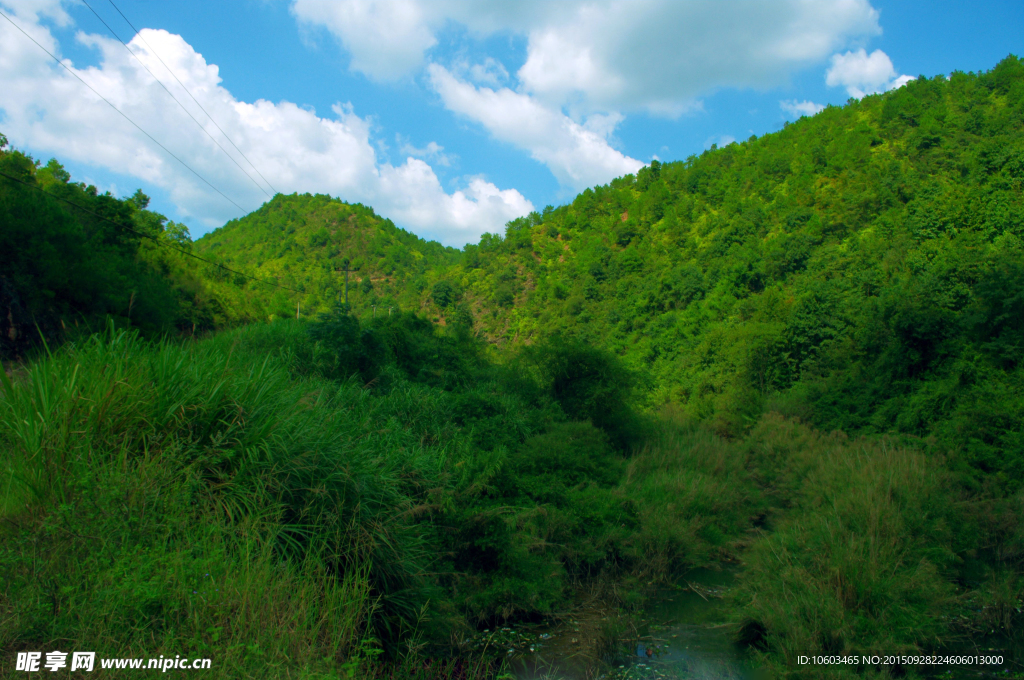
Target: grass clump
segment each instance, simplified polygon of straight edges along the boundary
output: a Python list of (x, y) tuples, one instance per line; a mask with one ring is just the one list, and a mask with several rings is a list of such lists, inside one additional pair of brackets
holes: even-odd
[(653, 576), (669, 576), (687, 567), (730, 556), (736, 552), (736, 541), (742, 537), (761, 506), (744, 458), (733, 443), (723, 439), (706, 428), (683, 423), (671, 413), (665, 413), (661, 427), (629, 463), (622, 484), (623, 491), (638, 507), (640, 533), (636, 538), (645, 557), (645, 568)]
[[(749, 464), (769, 492), (775, 508), (770, 531), (760, 532), (745, 558), (746, 569), (734, 598), (743, 619), (739, 637), (761, 651), (761, 661), (779, 677), (803, 677), (795, 657), (805, 653), (848, 654), (912, 654), (953, 648), (983, 618), (997, 618), (1009, 630), (1014, 618), (1008, 608), (1020, 586), (1015, 576), (992, 577), (992, 568), (1012, 569), (1015, 559), (985, 553), (989, 545), (1010, 545), (994, 535), (992, 519), (1001, 516), (1004, 532), (1010, 509), (1004, 501), (969, 493), (955, 474), (933, 454), (881, 438), (850, 439), (839, 433), (825, 436), (779, 416), (766, 416), (745, 442)], [(994, 612), (979, 603), (996, 598), (1002, 603)]]
[(268, 667), (340, 663), (361, 639), (393, 640), (415, 624), (429, 594), (422, 574), (433, 558), (411, 510), (426, 501), (438, 483), (438, 464), (408, 429), (384, 421), (365, 427), (377, 413), (358, 391), (319, 381), (294, 381), (283, 363), (267, 357), (255, 363), (211, 345), (146, 344), (127, 332), (111, 332), (37, 361), (16, 385), (5, 379), (0, 415), (4, 441), (5, 498), (2, 559), (4, 623), (0, 627), (0, 648), (70, 644), (112, 655), (193, 653), (214, 647), (224, 676), (245, 675), (245, 659), (254, 654)]

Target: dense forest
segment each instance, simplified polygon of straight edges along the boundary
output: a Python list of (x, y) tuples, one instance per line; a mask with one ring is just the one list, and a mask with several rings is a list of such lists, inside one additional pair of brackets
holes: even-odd
[(349, 298), (364, 317), (376, 303), (424, 313), (439, 323), (466, 323), (498, 346), (521, 345), (556, 333), (605, 347), (656, 379), (653, 402), (678, 404), (697, 420), (711, 420), (722, 433), (741, 432), (766, 409), (803, 418), (825, 429), (937, 436), (986, 472), (1003, 471), (1008, 479), (1024, 479), (1024, 443), (1017, 435), (1024, 412), (1018, 363), (1024, 321), (1021, 178), (1024, 168), (1020, 63), (1010, 58), (985, 76), (966, 74), (916, 80), (898, 91), (820, 112), (777, 133), (705, 152), (682, 163), (659, 163), (578, 196), (570, 205), (512, 221), (503, 236), (488, 235), (456, 255), (396, 236), (387, 222), (375, 229), (372, 216), (359, 206), (330, 205), (325, 197), (282, 196), (242, 221), (254, 246), (233, 248), (241, 223), (232, 223), (195, 244), (202, 253), (234, 250), (228, 262), (288, 280), (302, 292), (303, 308), (327, 311), (342, 282), (329, 258), (349, 258), (360, 280)]
[[(192, 242), (186, 229), (149, 210), (142, 192), (121, 200), (74, 182), (55, 159), (44, 165), (0, 142), (0, 347), (6, 360), (0, 414), (5, 473), (0, 550), (0, 651), (60, 642), (131, 651), (201, 649), (221, 655), (223, 678), (251, 674), (255, 658), (274, 677), (490, 677), (507, 671), (501, 656), (474, 648), (479, 632), (572, 609), (586, 592), (625, 612), (642, 604), (647, 587), (708, 564), (740, 563), (728, 629), (771, 677), (821, 677), (793, 663), (805, 653), (931, 653), (1020, 635), (1024, 587), (1024, 64), (1012, 55), (987, 72), (925, 78), (680, 162), (658, 163), (523, 218), (459, 251), (417, 238), (365, 207), (320, 195), (277, 195), (260, 209)], [(832, 676), (894, 677), (928, 670), (884, 665), (829, 669)]]

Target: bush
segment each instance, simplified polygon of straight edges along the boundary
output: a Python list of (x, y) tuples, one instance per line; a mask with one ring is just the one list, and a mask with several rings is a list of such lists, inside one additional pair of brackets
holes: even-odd
[(452, 284), (447, 281), (442, 280), (435, 283), (431, 291), (432, 298), (437, 306), (443, 309), (448, 307), (458, 301), (458, 295), (456, 290)]
[(532, 373), (571, 420), (588, 420), (606, 432), (614, 445), (625, 451), (642, 436), (642, 422), (634, 409), (635, 390), (642, 377), (625, 367), (615, 355), (582, 342), (555, 337), (523, 350), (517, 362), (524, 370)]

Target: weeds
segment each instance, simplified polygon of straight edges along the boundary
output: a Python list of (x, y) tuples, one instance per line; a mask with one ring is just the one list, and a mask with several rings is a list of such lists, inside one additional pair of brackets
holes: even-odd
[[(601, 431), (586, 423), (566, 423), (557, 406), (534, 395), (531, 402), (486, 378), (458, 391), (407, 377), (424, 373), (409, 365), (379, 385), (326, 380), (333, 357), (297, 323), (277, 323), (231, 331), (203, 341), (149, 343), (117, 329), (72, 343), (26, 367), (16, 383), (4, 377), (0, 402), (4, 499), (0, 549), (0, 647), (6, 665), (16, 650), (71, 647), (107, 656), (210, 655), (220, 677), (248, 677), (259, 667), (276, 677), (409, 672), (422, 677), (482, 677), (497, 672), (492, 666), (444, 662), (444, 640), (472, 620), (537, 615), (565, 602), (578, 577), (630, 560), (629, 532), (619, 519), (630, 511), (614, 488), (622, 462)], [(554, 451), (572, 469), (550, 464), (546, 453)]]
[(1007, 626), (1012, 624), (1011, 607), (1019, 588), (1016, 576), (1006, 573), (993, 579), (983, 572), (978, 581), (964, 581), (966, 568), (987, 542), (989, 532), (967, 492), (939, 458), (880, 439), (857, 439), (817, 435), (799, 424), (768, 415), (745, 442), (750, 463), (773, 491), (773, 502), (785, 509), (772, 532), (761, 532), (745, 559), (746, 568), (734, 600), (745, 618), (740, 637), (762, 651), (762, 662), (780, 677), (796, 673), (795, 657), (809, 652), (830, 654), (919, 653), (954, 648), (964, 627), (956, 622), (964, 610), (964, 598), (982, 598), (992, 603), (982, 616)]
[(827, 435), (776, 415), (764, 416), (743, 439), (730, 441), (664, 414), (629, 456), (591, 422), (572, 422), (542, 384), (480, 364), (469, 381), (427, 371), (385, 364), (372, 385), (360, 379), (327, 380), (337, 356), (293, 322), (233, 330), (204, 341), (145, 343), (131, 333), (115, 331), (67, 344), (0, 382), (0, 642), (2, 674), (20, 649), (89, 649), (107, 657), (210, 656), (214, 677), (492, 678), (506, 671), (488, 655), (452, 658), (450, 641), (507, 620), (527, 620), (562, 611), (583, 584), (610, 583), (606, 599), (631, 608), (657, 580), (710, 561), (742, 559), (745, 566), (732, 596), (740, 636), (779, 677), (793, 673), (789, 661), (802, 652), (932, 651), (968, 635), (1020, 629), (1024, 543), (1020, 495), (1005, 499), (971, 486), (933, 452), (886, 440)]
[(266, 358), (255, 363), (206, 345), (145, 344), (128, 333), (113, 332), (39, 360), (19, 386), (5, 380), (0, 415), (5, 441), (5, 539), (0, 564), (6, 584), (0, 646), (5, 649), (60, 641), (124, 656), (215, 650), (226, 678), (235, 674), (253, 654), (268, 665), (340, 662), (365, 629), (397, 640), (403, 627), (413, 626), (426, 589), (421, 574), (431, 559), (424, 537), (406, 513), (438, 484), (438, 466), (408, 430), (362, 427), (375, 411), (356, 391), (324, 383), (293, 381), (282, 362)]

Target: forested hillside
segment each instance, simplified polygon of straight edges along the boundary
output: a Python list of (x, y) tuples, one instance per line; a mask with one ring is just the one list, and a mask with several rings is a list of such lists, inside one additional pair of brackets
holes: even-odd
[[(298, 287), (303, 308), (324, 312), (343, 284), (338, 268), (346, 257), (354, 270), (350, 301), (361, 316), (393, 305), (466, 326), (500, 346), (521, 345), (560, 332), (608, 348), (655, 378), (654, 402), (679, 404), (695, 419), (714, 422), (720, 433), (740, 433), (768, 409), (799, 417), (826, 429), (933, 436), (961, 451), (970, 465), (1021, 480), (1024, 445), (1019, 424), (1024, 417), (1020, 357), (1024, 344), (1024, 63), (1011, 56), (987, 73), (920, 78), (895, 91), (825, 110), (777, 132), (673, 163), (658, 163), (577, 196), (571, 204), (512, 221), (503, 235), (489, 235), (457, 254), (402, 233), (364, 208), (313, 197), (283, 197), (198, 242), (200, 251)], [(263, 288), (264, 300), (280, 315), (294, 312), (295, 302)]]
[(94, 186), (71, 182), (70, 174), (53, 158), (45, 165), (14, 149), (5, 149), (8, 140), (0, 134), (0, 216), (0, 356), (12, 357), (39, 343), (42, 338), (57, 338), (69, 328), (102, 329), (107, 317), (153, 332), (208, 330), (225, 323), (230, 315), (208, 295), (203, 272), (184, 254), (191, 246), (187, 228), (147, 209), (149, 200), (140, 190), (126, 200), (99, 193)]
[(571, 205), (510, 224), (504, 239), (487, 239), (468, 251), (462, 263), (436, 275), (462, 291), (484, 331), (498, 341), (518, 341), (556, 331), (567, 332), (608, 347), (657, 376), (660, 400), (682, 404), (695, 418), (716, 420), (721, 431), (736, 432), (767, 407), (809, 419), (825, 429), (930, 434), (966, 450), (974, 465), (1023, 479), (1024, 441), (1020, 437), (1024, 398), (1020, 359), (1024, 344), (1024, 64), (1010, 57), (989, 73), (919, 79), (896, 91), (827, 110), (774, 134), (712, 150), (682, 163), (657, 164), (576, 197)]
[(458, 259), (459, 251), (423, 240), (379, 217), (369, 208), (360, 204), (348, 204), (323, 195), (279, 195), (258, 210), (228, 224), (196, 242), (197, 252), (230, 266), (282, 285), (297, 292), (269, 287), (255, 288), (266, 305), (266, 314), (278, 317), (293, 316), (304, 308), (309, 316), (329, 312), (344, 297), (345, 269), (349, 270), (350, 304), (363, 313), (372, 312), (372, 307), (414, 309), (426, 284), (425, 275)]
[[(416, 238), (363, 206), (320, 195), (278, 195), (258, 210), (192, 243), (186, 229), (149, 210), (143, 193), (121, 200), (73, 182), (55, 159), (44, 166), (16, 149), (0, 150), (0, 349), (0, 520), (0, 676), (16, 651), (58, 644), (120, 656), (202, 654), (219, 659), (213, 677), (496, 678), (528, 647), (512, 647), (510, 626), (555, 618), (575, 627), (588, 606), (595, 622), (569, 656), (591, 655), (590, 677), (637, 649), (636, 610), (656, 588), (701, 565), (740, 564), (724, 628), (771, 677), (820, 677), (794, 661), (806, 653), (893, 654), (1022, 647), (1024, 542), (1024, 62), (1011, 55), (987, 73), (925, 78), (682, 162), (658, 163), (522, 219), (460, 251)], [(831, 677), (922, 677), (932, 670), (891, 663), (830, 668)]]

